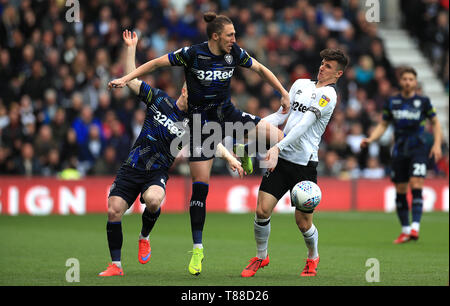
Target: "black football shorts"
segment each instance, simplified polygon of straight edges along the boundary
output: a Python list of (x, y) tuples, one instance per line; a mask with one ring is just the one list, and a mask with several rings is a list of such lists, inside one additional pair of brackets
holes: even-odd
[[(109, 197), (114, 196), (119, 196), (125, 200), (129, 208), (134, 203), (138, 195), (144, 193), (150, 186), (155, 185), (162, 187), (165, 191), (166, 187), (166, 184), (169, 178), (168, 174), (166, 170), (155, 170), (147, 171), (139, 170), (127, 165), (122, 165), (118, 172), (116, 177), (110, 189)], [(144, 203), (142, 197), (141, 195), (141, 202)]]
[(293, 188), (298, 182), (308, 180), (317, 183), (317, 169), (318, 162), (311, 161), (305, 166), (293, 163), (279, 157), (277, 165), (273, 172), (266, 171), (262, 179), (259, 190), (266, 192), (274, 196), (279, 201), (287, 191), (291, 192)]

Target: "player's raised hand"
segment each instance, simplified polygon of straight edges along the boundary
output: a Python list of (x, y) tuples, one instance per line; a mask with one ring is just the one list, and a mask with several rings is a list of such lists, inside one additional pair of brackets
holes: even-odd
[(127, 83), (125, 79), (123, 78), (118, 78), (120, 79), (115, 79), (109, 82), (108, 85), (108, 89), (119, 88), (125, 87)]
[(367, 138), (363, 138), (365, 139), (362, 139), (360, 146), (360, 148), (364, 149), (364, 148), (368, 147), (369, 143), (370, 145), (370, 140)]
[(133, 31), (133, 32), (126, 30), (123, 33), (123, 39), (126, 45), (129, 46), (136, 46), (138, 41), (138, 37), (136, 33), (136, 32)]

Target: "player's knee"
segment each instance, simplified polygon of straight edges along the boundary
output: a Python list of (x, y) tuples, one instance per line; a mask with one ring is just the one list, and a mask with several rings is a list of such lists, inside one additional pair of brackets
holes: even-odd
[(256, 214), (257, 218), (264, 219), (266, 219), (270, 217), (272, 212), (271, 210), (265, 207), (263, 206), (265, 205), (258, 205), (256, 209)]
[(145, 204), (149, 211), (153, 213), (157, 211), (162, 203), (163, 197), (156, 195), (145, 195), (143, 197)]
[(123, 214), (126, 209), (121, 201), (120, 201), (116, 199), (109, 198), (108, 201), (108, 220), (111, 221), (120, 221)]
[(311, 227), (312, 225), (312, 223), (305, 219), (296, 219), (296, 223), (300, 231), (303, 233), (307, 232)]

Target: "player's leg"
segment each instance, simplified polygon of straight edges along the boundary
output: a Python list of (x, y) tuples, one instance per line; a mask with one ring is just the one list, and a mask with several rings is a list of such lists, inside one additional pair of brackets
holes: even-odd
[(122, 217), (125, 212), (134, 202), (140, 192), (139, 172), (132, 168), (123, 166), (118, 171), (116, 178), (111, 187), (108, 199), (108, 219), (106, 228), (107, 232), (108, 245), (112, 261), (107, 270), (98, 275), (102, 276), (123, 275), (121, 260), (121, 250), (123, 241), (122, 226)]
[(189, 266), (189, 272), (194, 275), (200, 275), (202, 268), (202, 262), (204, 257), (202, 240), (203, 236), (203, 228), (205, 223), (206, 213), (206, 200), (209, 188), (209, 184), (210, 174), (213, 162), (213, 159), (206, 160), (190, 161), (189, 165), (192, 179), (192, 193), (190, 201), (190, 206), (189, 210), (191, 223), (191, 228), (193, 243), (193, 254)]
[(123, 272), (121, 262), (121, 250), (123, 241), (122, 224), (121, 219), (123, 215), (129, 207), (127, 203), (124, 199), (119, 196), (110, 196), (108, 199), (108, 219), (106, 228), (108, 245), (112, 262), (105, 271), (99, 273), (99, 276), (106, 276), (123, 275)]
[(300, 211), (296, 209), (295, 213), (295, 217), (296, 223), (299, 229), (303, 236), (306, 245), (308, 250), (306, 264), (300, 276), (315, 276), (317, 273), (317, 267), (319, 262), (318, 243), (318, 231), (313, 222), (313, 212), (307, 213)]
[(256, 213), (254, 223), (254, 234), (257, 251), (257, 256), (250, 259), (250, 262), (240, 275), (243, 277), (251, 277), (256, 273), (258, 269), (263, 267), (269, 264), (268, 247), (268, 242), (271, 229), (270, 220), (273, 210), (278, 202), (291, 186), (287, 180), (286, 170), (286, 166), (282, 159), (280, 161), (272, 172), (267, 171), (263, 177), (260, 186), (258, 194)]
[(165, 190), (163, 187), (156, 185), (150, 185), (147, 189), (142, 195), (142, 199), (146, 206), (142, 215), (142, 226), (139, 238), (138, 244), (139, 248), (138, 253), (138, 260), (141, 264), (145, 264), (150, 260), (151, 256), (151, 250), (149, 238), (149, 235), (159, 217), (161, 211), (160, 206), (165, 196)]
[(251, 258), (248, 265), (244, 269), (241, 274), (242, 277), (251, 277), (261, 268), (266, 267), (269, 263), (268, 248), (268, 244), (271, 228), (270, 220), (273, 210), (278, 202), (277, 198), (271, 194), (260, 190), (258, 193), (257, 205), (254, 223), (254, 236), (256, 244), (257, 253), (255, 257)]
[(410, 235), (410, 239), (414, 240), (418, 240), (419, 236), (420, 223), (423, 209), (423, 202), (422, 191), (424, 183), (424, 177), (411, 177), (410, 181), (410, 185), (412, 194), (412, 219)]
[(395, 202), (396, 206), (396, 213), (400, 223), (401, 227), (401, 232), (399, 236), (392, 243), (398, 244), (403, 243), (409, 241), (410, 228), (409, 215), (409, 207), (407, 199), (407, 195), (409, 176), (409, 160), (406, 158), (394, 158), (392, 162), (392, 168), (391, 179), (395, 186), (396, 194)]

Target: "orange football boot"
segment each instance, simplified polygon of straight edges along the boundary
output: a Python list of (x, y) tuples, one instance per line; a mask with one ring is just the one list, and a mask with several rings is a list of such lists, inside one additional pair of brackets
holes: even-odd
[(241, 276), (244, 277), (253, 277), (259, 268), (263, 268), (269, 264), (269, 256), (268, 256), (264, 259), (263, 259), (256, 257), (251, 258), (249, 262), (250, 262), (244, 270), (242, 271)]
[(416, 230), (412, 229), (409, 236), (410, 239), (413, 240), (417, 241), (419, 238), (419, 234)]
[(399, 244), (404, 243), (410, 241), (410, 239), (411, 239), (409, 234), (401, 233), (396, 240), (393, 241), (394, 244)]
[(139, 239), (139, 246), (138, 255), (138, 259), (141, 264), (145, 264), (150, 260), (151, 256), (151, 249), (150, 245), (149, 240), (145, 239)]
[(111, 264), (113, 263), (109, 264), (106, 270), (98, 274), (98, 276), (123, 276), (124, 274), (122, 268), (120, 268), (115, 264)]
[(317, 269), (320, 258), (320, 257), (315, 258), (317, 259), (306, 259), (306, 264), (301, 274), (301, 276), (316, 276), (317, 274)]

